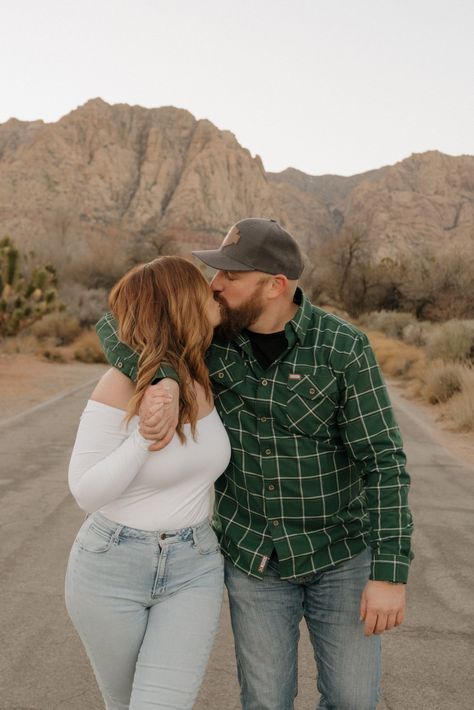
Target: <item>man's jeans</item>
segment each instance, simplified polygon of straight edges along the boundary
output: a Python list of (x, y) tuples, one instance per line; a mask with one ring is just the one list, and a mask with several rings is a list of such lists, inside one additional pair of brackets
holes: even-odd
[(223, 592), (223, 562), (216, 537), (207, 521), (195, 527), (169, 532), (163, 540), (163, 534), (121, 526), (96, 512), (86, 520), (78, 534), (70, 556), (66, 580), (66, 602), (69, 613), (87, 651), (108, 710), (143, 710), (150, 708), (191, 709), (203, 677), (217, 627)]
[(371, 555), (368, 549), (357, 556), (326, 571), (291, 581), (280, 579), (276, 568), (271, 561), (262, 581), (248, 576), (226, 560), (226, 583), (229, 595), (243, 710), (292, 710), (297, 692), (297, 651), (300, 622), (304, 615), (308, 627), (318, 670), (318, 688), (322, 697), (318, 706), (322, 710), (374, 710), (377, 704), (380, 676), (380, 636), (364, 637), (364, 624), (358, 620), (361, 595), (369, 576)]

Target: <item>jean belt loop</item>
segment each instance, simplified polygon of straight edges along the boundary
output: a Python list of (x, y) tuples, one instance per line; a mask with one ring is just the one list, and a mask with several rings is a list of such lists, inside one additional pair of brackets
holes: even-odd
[(124, 527), (123, 525), (117, 525), (112, 537), (112, 542), (114, 545), (118, 544), (119, 538), (122, 531)]

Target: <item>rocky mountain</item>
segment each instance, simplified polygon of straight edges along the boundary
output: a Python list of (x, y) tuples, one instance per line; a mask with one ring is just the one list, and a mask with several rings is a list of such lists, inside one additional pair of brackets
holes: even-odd
[[(312, 223), (314, 231), (313, 236), (308, 238), (307, 249), (319, 237), (331, 236), (344, 228), (363, 230), (381, 256), (392, 255), (401, 249), (412, 249), (424, 244), (444, 244), (447, 240), (459, 242), (461, 247), (474, 249), (474, 156), (452, 157), (433, 150), (422, 154), (415, 154), (397, 164), (349, 177), (331, 175), (311, 176), (293, 169), (268, 174), (275, 191), (281, 195), (289, 223), (297, 223), (306, 236)], [(325, 222), (317, 219), (324, 207), (330, 219)]]
[(24, 122), (12, 119), (0, 126), (0, 234), (11, 236), (19, 246), (56, 263), (60, 269), (76, 264), (121, 259), (131, 244), (178, 242), (185, 252), (194, 247), (216, 246), (231, 223), (245, 216), (274, 216), (291, 230), (306, 251), (346, 227), (364, 229), (382, 253), (427, 241), (457, 240), (474, 242), (474, 156), (453, 157), (434, 152), (414, 155), (397, 164), (351, 177), (329, 175), (310, 176), (291, 168), (278, 174), (265, 172), (261, 159), (240, 146), (232, 132), (219, 130), (207, 120), (196, 120), (189, 112), (171, 107), (151, 109), (121, 104), (112, 106), (95, 98), (54, 123)]

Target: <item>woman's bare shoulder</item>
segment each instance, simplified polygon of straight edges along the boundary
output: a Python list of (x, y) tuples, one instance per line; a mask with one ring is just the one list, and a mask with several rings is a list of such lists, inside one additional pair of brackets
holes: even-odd
[(110, 368), (101, 378), (92, 393), (90, 399), (124, 410), (127, 408), (128, 403), (135, 391), (135, 385), (130, 379), (115, 368)]

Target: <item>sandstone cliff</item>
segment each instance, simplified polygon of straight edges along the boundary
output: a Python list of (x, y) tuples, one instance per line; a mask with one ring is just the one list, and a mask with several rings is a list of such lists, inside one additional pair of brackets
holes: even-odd
[(279, 174), (265, 173), (261, 160), (239, 145), (232, 133), (219, 130), (207, 120), (197, 120), (187, 111), (170, 107), (151, 109), (125, 105), (110, 105), (96, 98), (54, 123), (10, 121), (0, 126), (0, 234), (8, 234), (22, 247), (55, 262), (60, 268), (85, 259), (116, 260), (120, 269), (121, 260), (130, 243), (176, 241), (187, 251), (196, 246), (216, 246), (231, 223), (245, 216), (275, 216), (294, 233), (306, 251), (346, 227), (358, 227), (368, 232), (380, 254), (422, 243), (456, 239), (472, 247), (474, 239), (474, 156), (453, 157), (434, 152), (412, 156), (397, 164), (352, 177), (310, 176), (291, 168)]

